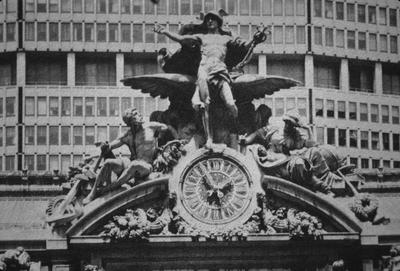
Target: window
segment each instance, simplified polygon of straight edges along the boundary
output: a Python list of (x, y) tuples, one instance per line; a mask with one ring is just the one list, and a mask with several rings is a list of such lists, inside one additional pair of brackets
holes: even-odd
[(15, 32), (16, 24), (14, 23), (7, 23), (6, 26), (6, 40), (10, 42), (11, 41), (15, 41)]
[(332, 118), (334, 117), (334, 113), (335, 109), (334, 102), (333, 100), (327, 100), (327, 117), (331, 117)]
[(35, 130), (34, 126), (25, 126), (25, 145), (34, 145), (35, 143)]
[(83, 116), (83, 98), (81, 97), (74, 97), (73, 100), (73, 115), (76, 116)]
[(274, 26), (274, 43), (277, 44), (281, 44), (283, 41), (283, 27), (281, 26)]
[[(163, 15), (167, 14), (167, 1), (159, 1), (159, 2), (156, 8), (157, 8), (157, 15)], [(200, 2), (200, 8), (197, 13), (193, 13), (195, 14), (199, 14), (201, 10), (201, 0), (194, 0), (193, 3), (193, 8), (194, 8), (198, 7), (196, 5), (197, 3), (195, 2)]]
[(381, 108), (382, 119), (382, 123), (389, 123), (389, 106), (385, 105), (382, 105)]
[(116, 63), (115, 56), (108, 54), (92, 54), (90, 55), (84, 55), (77, 57), (76, 64), (76, 69), (75, 73), (77, 85), (84, 85), (111, 86), (116, 84)]
[(382, 65), (383, 69), (383, 93), (386, 94), (391, 94), (400, 95), (400, 70), (398, 65), (392, 64), (384, 64)]
[(356, 165), (354, 166), (358, 167), (358, 158), (354, 157), (350, 157), (350, 164), (352, 165)]
[(358, 32), (358, 48), (361, 50), (366, 50), (366, 33), (364, 32)]
[(28, 41), (34, 41), (35, 39), (35, 26), (33, 22), (26, 22), (25, 25), (25, 40)]
[(392, 135), (393, 145), (393, 151), (400, 151), (400, 134), (393, 133)]
[(347, 34), (347, 48), (351, 49), (355, 49), (355, 31), (349, 31), (348, 29)]
[(390, 150), (389, 137), (389, 133), (382, 133), (382, 144), (383, 150), (387, 151)]
[(143, 29), (142, 24), (134, 24), (133, 27), (133, 41), (136, 42), (143, 42)]
[(376, 168), (375, 169), (380, 167), (380, 160), (378, 159), (372, 159), (372, 168)]
[(377, 38), (376, 34), (370, 33), (369, 34), (369, 50), (372, 51), (377, 51)]
[(322, 45), (322, 28), (320, 27), (315, 27), (314, 25), (314, 43), (317, 45)]
[(300, 116), (307, 116), (307, 102), (306, 98), (298, 98), (298, 103), (297, 105)]
[(379, 120), (379, 114), (378, 105), (376, 104), (371, 104), (371, 122), (378, 122)]
[(357, 130), (349, 130), (349, 141), (350, 147), (352, 147), (357, 148), (358, 146), (358, 134)]
[(374, 6), (368, 6), (368, 22), (371, 24), (376, 24), (376, 7)]
[(110, 115), (111, 116), (119, 116), (119, 98), (117, 97), (111, 97), (109, 98), (110, 112), (109, 111)]
[(25, 97), (25, 116), (34, 116), (35, 114), (35, 98), (33, 97)]
[(62, 126), (61, 129), (61, 145), (70, 145), (71, 143), (71, 127), (69, 126)]
[(106, 0), (97, 0), (97, 5), (96, 12), (99, 13), (106, 13), (106, 8), (107, 8), (106, 4)]
[(397, 25), (397, 10), (395, 9), (389, 9), (389, 22), (390, 26), (392, 26), (396, 27)]
[(365, 5), (358, 4), (357, 9), (358, 18), (358, 22), (363, 23), (367, 22), (366, 21), (366, 18)]
[(76, 13), (82, 13), (82, 0), (73, 0), (73, 12)]
[(383, 167), (386, 168), (390, 168), (390, 160), (383, 160)]
[(316, 127), (317, 137), (317, 142), (320, 144), (325, 144), (324, 128), (325, 127)]
[(325, 45), (329, 47), (333, 47), (333, 29), (331, 28), (325, 28)]
[(124, 14), (130, 14), (131, 12), (131, 4), (130, 0), (121, 0), (121, 13)]
[(53, 171), (55, 170), (59, 170), (59, 159), (58, 155), (50, 155), (49, 158), (49, 170)]
[(360, 144), (361, 142), (361, 148), (364, 149), (368, 149), (369, 147), (368, 131), (361, 131), (360, 138), (361, 136)]
[[(246, 16), (250, 14), (249, 0), (241, 0), (243, 1), (239, 1), (239, 11), (240, 15), (245, 16)], [(277, 5), (282, 5), (282, 0), (277, 0)], [(204, 9), (207, 11), (207, 8)]]
[[(133, 14), (142, 14), (143, 3), (142, 0), (134, 0), (132, 1), (133, 5)], [(163, 1), (160, 2), (166, 2), (165, 0)]]
[(6, 97), (6, 115), (7, 117), (11, 117), (15, 116), (15, 97)]
[(3, 24), (0, 23), (0, 42), (3, 42), (4, 41), (3, 36)]
[[(181, 5), (180, 3), (181, 9), (181, 15), (190, 15), (190, 0), (181, 0)], [(224, 7), (219, 7), (222, 8), (225, 10), (227, 9)]]
[(47, 98), (45, 97), (38, 97), (37, 100), (37, 112), (38, 116), (46, 116), (47, 114)]
[(58, 23), (49, 23), (49, 41), (59, 41), (59, 34), (58, 27)]
[(297, 16), (305, 16), (305, 0), (297, 0), (296, 3), (296, 12)]
[(34, 170), (34, 155), (26, 155), (25, 154), (24, 159), (25, 164), (24, 169), (32, 171)]
[(346, 113), (345, 102), (343, 101), (338, 101), (338, 118), (341, 119), (345, 119), (346, 117)]
[(347, 20), (350, 21), (355, 21), (355, 5), (350, 3), (347, 3)]
[(46, 23), (37, 23), (37, 41), (46, 41), (47, 39), (47, 27)]
[[(262, 15), (271, 15), (272, 5), (271, 0), (262, 0)], [(228, 9), (230, 4), (231, 5), (236, 4), (236, 1), (234, 0), (228, 0)]]
[(322, 60), (314, 60), (315, 67), (314, 70), (314, 83), (316, 87), (333, 88), (338, 89), (339, 87), (339, 75), (340, 63), (333, 61), (331, 62), (324, 59), (320, 59)]
[(73, 40), (76, 41), (82, 41), (82, 24), (80, 23), (73, 23)]
[(131, 25), (129, 24), (121, 24), (121, 42), (126, 42), (130, 43), (131, 41)]
[(70, 41), (71, 39), (71, 27), (70, 23), (61, 23), (61, 41)]
[(347, 140), (346, 135), (346, 129), (339, 129), (338, 132), (338, 140), (339, 146), (341, 146), (345, 147), (347, 145), (346, 138)]
[(62, 97), (61, 100), (61, 116), (70, 116), (71, 114), (71, 101), (70, 97)]
[[(31, 12), (35, 12), (35, 0), (26, 0), (25, 3), (25, 12), (27, 13)], [(1, 1), (0, 4), (1, 6)]]
[(83, 127), (81, 126), (74, 126), (73, 129), (73, 144), (76, 145), (82, 145), (83, 143)]
[(67, 54), (63, 53), (47, 53), (34, 52), (26, 54), (26, 84), (37, 85), (62, 85), (67, 83)]
[(49, 100), (49, 116), (58, 116), (59, 114), (59, 110), (58, 97), (50, 97)]
[(371, 146), (372, 150), (378, 150), (380, 149), (379, 142), (379, 132), (372, 132), (371, 135)]
[(119, 133), (119, 127), (117, 126), (110, 126), (109, 131), (110, 135), (109, 133), (109, 140), (112, 141), (116, 139), (118, 137)]
[(297, 44), (305, 44), (305, 27), (303, 26), (296, 26), (296, 40)]
[(98, 23), (100, 24), (97, 24), (97, 42), (106, 42), (106, 24), (102, 23)]
[(86, 97), (85, 100), (85, 116), (94, 116), (94, 97)]
[(107, 127), (105, 126), (98, 126), (97, 129), (97, 141), (104, 142), (104, 141), (108, 141), (107, 131)]
[(386, 25), (387, 23), (387, 21), (386, 8), (381, 8), (383, 7), (379, 8), (379, 24), (382, 25)]
[(336, 2), (336, 19), (339, 20), (344, 20), (344, 3), (342, 2)]
[(399, 124), (400, 116), (399, 107), (397, 106), (392, 106), (392, 124)]
[(178, 15), (179, 7), (178, 0), (169, 0), (169, 15)]
[(127, 109), (131, 108), (131, 98), (129, 97), (122, 97), (121, 100), (121, 116)]
[[(231, 15), (236, 15), (237, 13), (237, 1), (235, 0), (228, 0), (228, 13)], [(202, 8), (202, 0), (192, 0), (193, 9), (193, 13), (191, 14), (198, 14), (201, 12)], [(162, 2), (164, 1), (159, 1)]]
[[(259, 16), (261, 12), (260, 0), (251, 0), (251, 15)], [(285, 5), (285, 9), (286, 15), (291, 16), (295, 15), (294, 14), (294, 0), (286, 0)]]
[(154, 43), (155, 41), (155, 34), (153, 30), (153, 25), (149, 24), (146, 24), (145, 27), (145, 42), (148, 43)]
[(49, 145), (59, 145), (59, 126), (50, 126), (49, 129)]
[(323, 101), (322, 99), (316, 99), (315, 102), (315, 106), (316, 114), (315, 112), (316, 116), (318, 116), (323, 117), (324, 108)]
[(94, 40), (94, 24), (92, 23), (85, 23), (85, 42), (93, 42)]
[(285, 26), (285, 43), (288, 44), (293, 44), (294, 42), (294, 26)]
[(60, 1), (61, 3), (61, 12), (66, 13), (70, 13), (71, 11), (71, 0), (64, 0)]
[(65, 174), (68, 173), (69, 169), (69, 168), (71, 165), (71, 160), (70, 155), (61, 155), (61, 172)]
[(361, 168), (369, 168), (369, 159), (365, 158), (362, 158), (361, 161)]
[(393, 164), (393, 168), (400, 168), (400, 161), (394, 161)]
[(133, 107), (137, 109), (140, 114), (144, 115), (144, 98), (142, 97), (135, 97), (134, 100)]
[(335, 145), (335, 128), (327, 128), (327, 144), (334, 145)]
[(58, 4), (58, 0), (49, 0), (49, 11), (52, 12), (58, 13), (59, 11)]
[(0, 98), (0, 118), (4, 117), (3, 116), (3, 98)]
[(398, 50), (398, 45), (397, 36), (390, 36), (390, 52), (396, 54), (397, 54)]
[(284, 99), (282, 98), (276, 98), (275, 101), (275, 115), (276, 117), (283, 116), (284, 112)]
[(97, 116), (107, 116), (107, 98), (105, 97), (98, 97), (97, 100)]
[(109, 24), (109, 42), (118, 42), (119, 37), (118, 32), (118, 24)]
[(333, 1), (331, 0), (326, 0), (325, 3), (325, 18), (330, 19), (334, 18), (333, 17)]
[(314, 5), (314, 16), (317, 17), (322, 17), (322, 0), (315, 0), (313, 1)]
[(368, 105), (365, 103), (360, 103), (360, 120), (363, 121), (368, 121)]
[(86, 126), (85, 129), (85, 145), (94, 145), (95, 141), (95, 130), (94, 126)]
[(349, 72), (350, 90), (354, 91), (369, 92), (373, 92), (374, 67), (372, 64), (371, 66), (369, 62), (362, 62), (350, 61), (349, 64)]
[(6, 156), (5, 159), (5, 170), (7, 171), (11, 171), (15, 170), (15, 156)]
[(381, 35), (383, 34), (379, 35), (380, 37), (380, 51), (382, 52), (386, 52), (388, 51), (387, 36), (385, 35)]
[(344, 30), (342, 30), (336, 29), (336, 46), (342, 48), (344, 48)]
[(37, 170), (40, 171), (45, 171), (46, 169), (47, 160), (46, 159), (46, 155), (37, 155)]
[[(119, 0), (108, 0), (109, 3), (108, 10), (109, 13), (118, 13), (119, 11)], [(146, 2), (148, 2), (147, 0)]]
[(36, 136), (37, 141), (37, 145), (46, 145), (47, 143), (47, 127), (45, 126), (37, 126), (37, 138)]
[[(94, 13), (94, 0), (84, 0), (85, 2), (85, 13)], [(130, 2), (129, 0), (128, 2)]]

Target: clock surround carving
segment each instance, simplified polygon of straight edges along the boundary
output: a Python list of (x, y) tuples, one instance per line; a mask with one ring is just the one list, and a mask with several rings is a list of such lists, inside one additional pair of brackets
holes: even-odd
[(211, 231), (224, 231), (232, 229), (247, 222), (257, 207), (257, 194), (261, 193), (264, 194), (260, 184), (261, 174), (254, 160), (240, 153), (228, 148), (222, 148), (219, 150), (212, 150), (200, 149), (184, 157), (174, 170), (169, 183), (169, 192), (177, 194), (176, 210), (182, 218), (192, 226), (200, 230)]

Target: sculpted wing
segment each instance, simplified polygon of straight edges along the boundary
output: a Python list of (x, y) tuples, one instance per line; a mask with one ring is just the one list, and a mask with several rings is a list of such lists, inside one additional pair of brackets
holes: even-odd
[(251, 102), (253, 99), (262, 98), (266, 95), (271, 95), (275, 92), (281, 89), (287, 89), (301, 84), (300, 82), (293, 79), (288, 78), (279, 76), (272, 76), (252, 74), (243, 74), (233, 79), (232, 88), (234, 98), (239, 102)]
[(125, 86), (129, 86), (133, 89), (140, 89), (142, 93), (147, 93), (154, 97), (160, 96), (160, 98), (169, 98), (172, 103), (178, 99), (182, 102), (182, 101), (186, 101), (190, 102), (195, 89), (195, 84), (196, 78), (192, 76), (180, 74), (168, 73), (163, 73), (161, 74), (143, 75), (130, 77), (125, 79), (121, 80)]

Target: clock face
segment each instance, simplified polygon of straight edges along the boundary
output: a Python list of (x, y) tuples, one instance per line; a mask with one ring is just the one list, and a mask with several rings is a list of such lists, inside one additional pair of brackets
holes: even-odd
[(251, 203), (253, 194), (251, 188), (252, 183), (249, 175), (245, 168), (236, 161), (223, 156), (221, 157), (204, 157), (194, 162), (191, 166), (186, 169), (180, 182), (179, 188), (181, 196), (180, 199), (183, 207), (191, 217), (203, 224), (214, 225), (223, 225), (228, 224), (236, 220), (247, 212)]

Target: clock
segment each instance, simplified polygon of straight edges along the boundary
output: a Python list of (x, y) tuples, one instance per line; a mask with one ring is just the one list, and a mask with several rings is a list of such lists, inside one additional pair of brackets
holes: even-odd
[(220, 152), (211, 152), (207, 150), (199, 150), (189, 157), (180, 162), (174, 171), (173, 176), (170, 181), (170, 191), (176, 192), (177, 198), (177, 207), (182, 218), (186, 220), (192, 227), (204, 230), (214, 231), (227, 230), (245, 223), (253, 213), (257, 205), (256, 195), (260, 187), (260, 175), (258, 167), (253, 163), (254, 159), (247, 157), (232, 149), (227, 148)]

